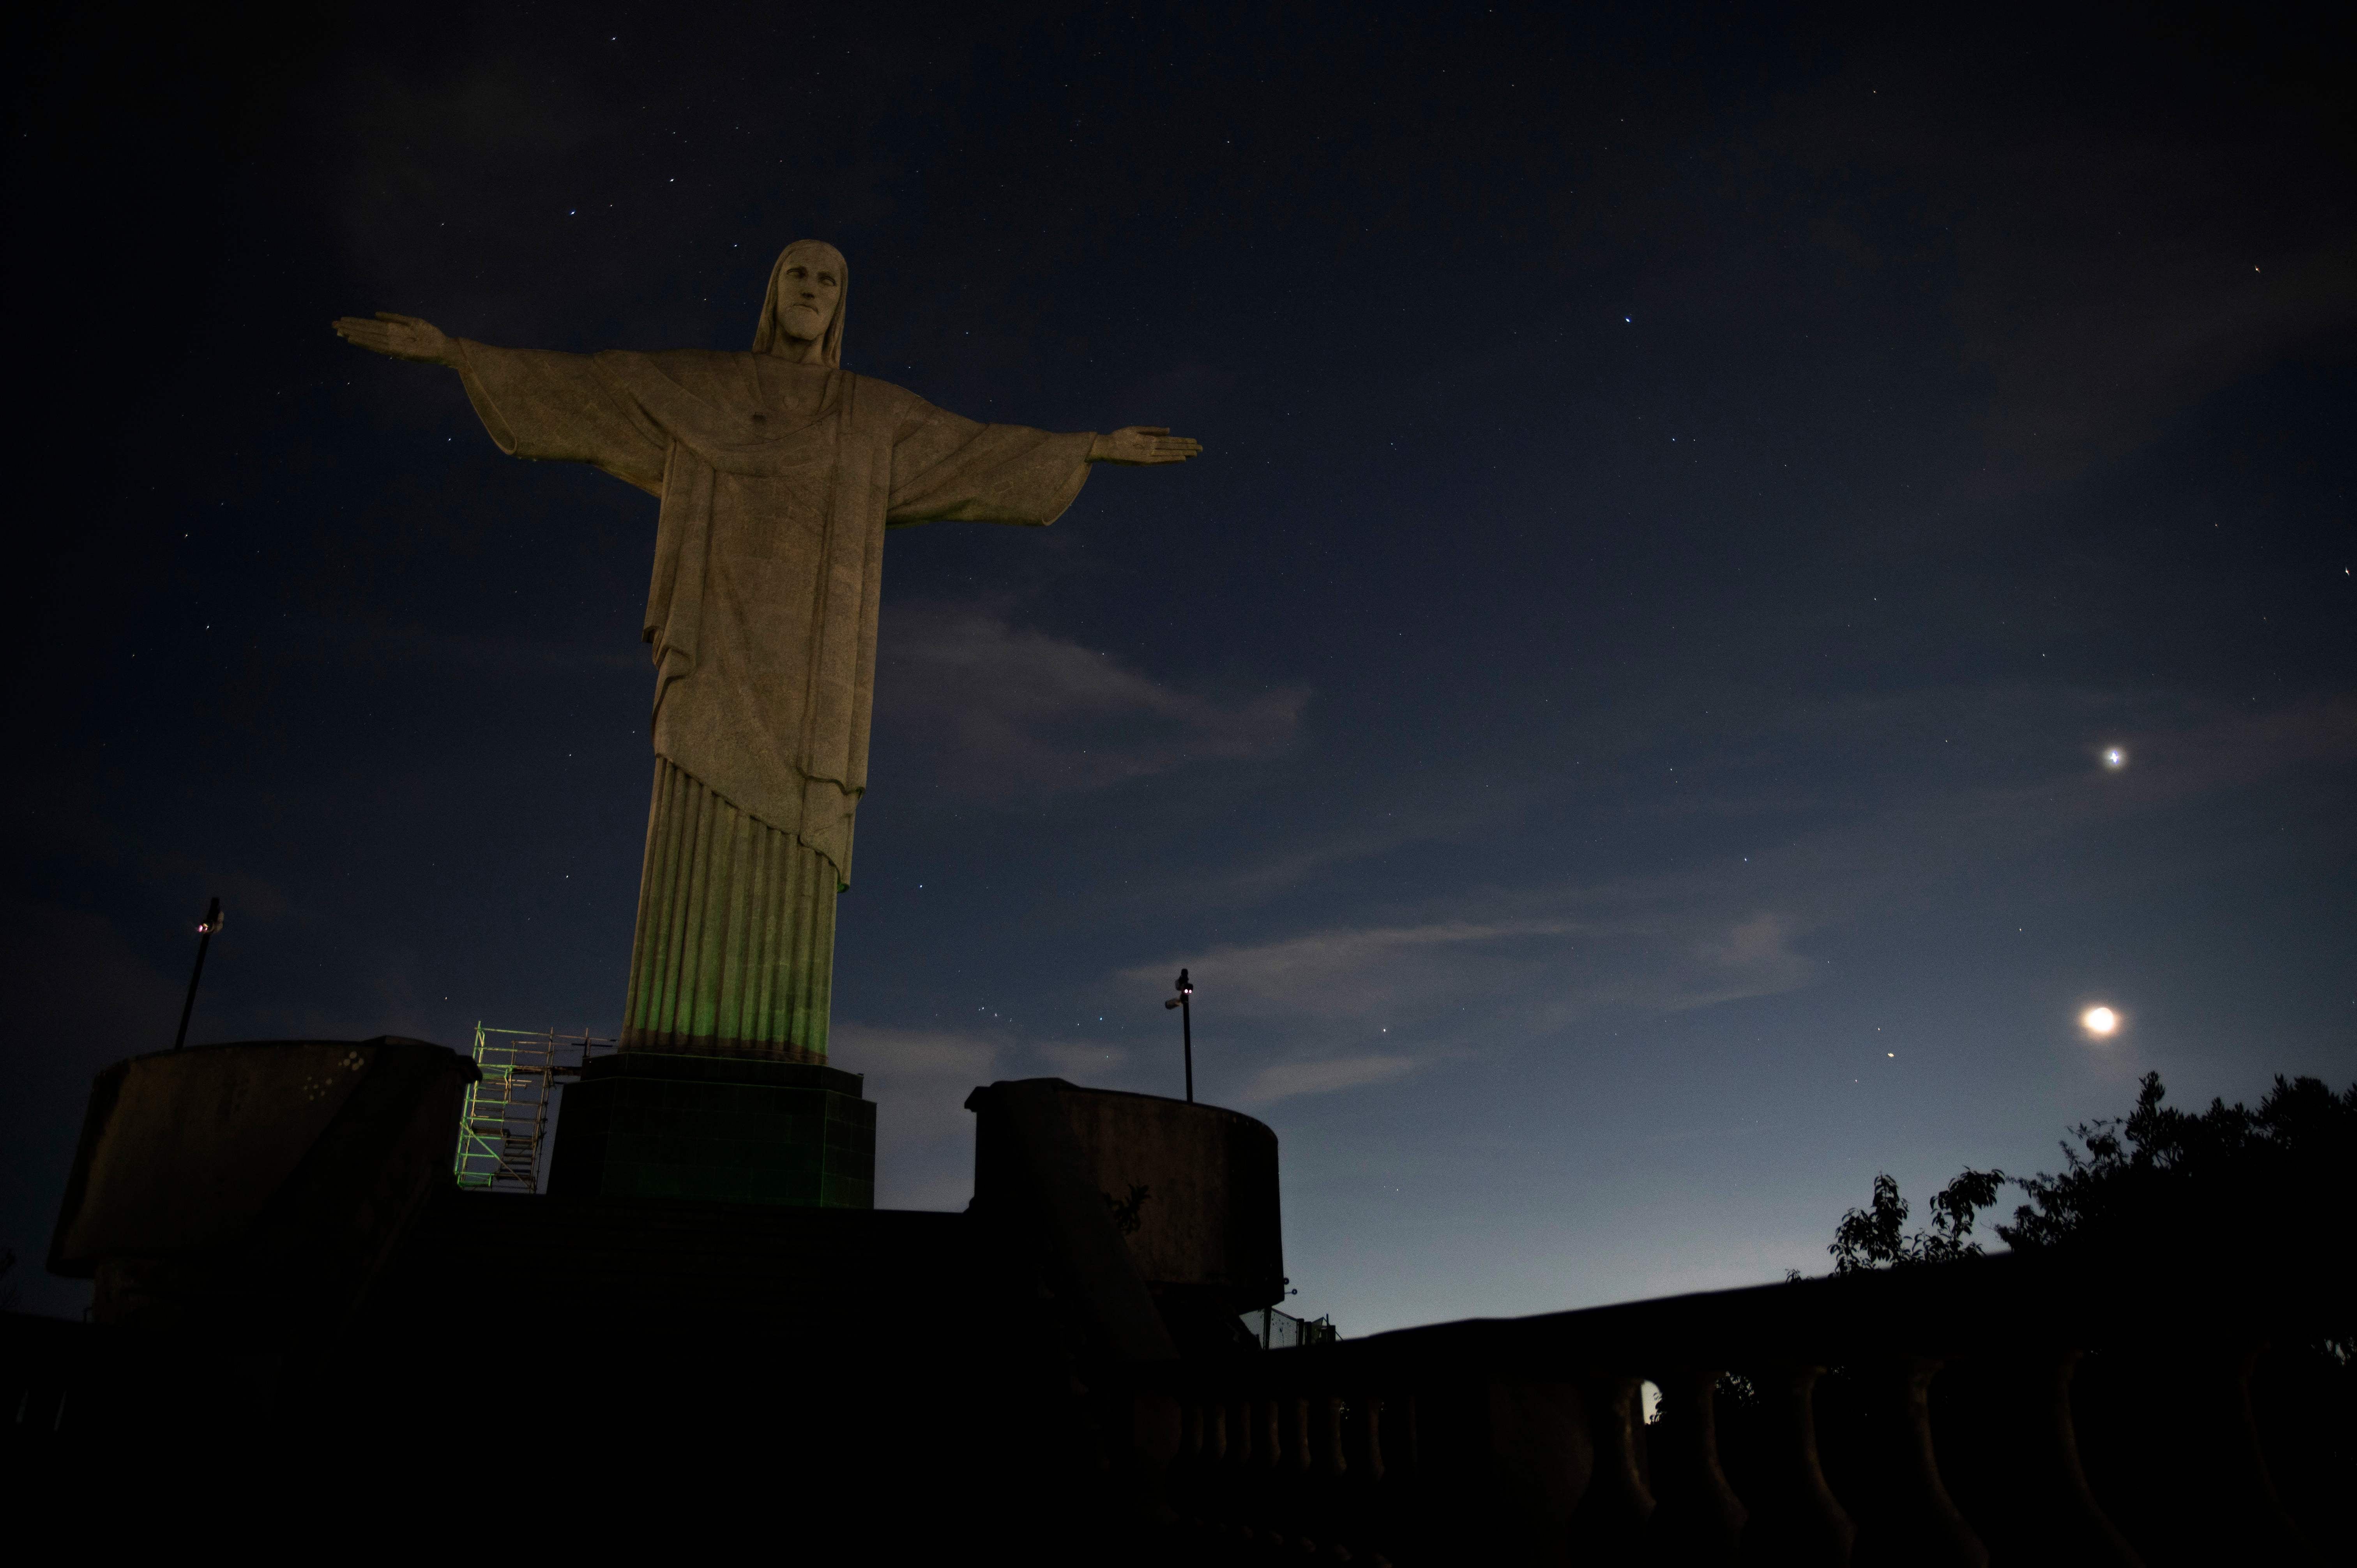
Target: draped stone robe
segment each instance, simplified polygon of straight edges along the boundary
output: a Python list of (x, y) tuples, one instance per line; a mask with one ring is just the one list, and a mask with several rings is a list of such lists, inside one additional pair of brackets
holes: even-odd
[(1082, 489), (1092, 436), (970, 422), (885, 381), (762, 354), (711, 351), (565, 353), (494, 348), (461, 339), (459, 369), (469, 398), (498, 446), (517, 457), (587, 462), (662, 499), (644, 627), (656, 668), (653, 727), (656, 770), (625, 1021), (623, 1047), (812, 1059), (824, 1056), (836, 893), (849, 886), (855, 813), (866, 782), (884, 530), (930, 520), (1049, 524)]

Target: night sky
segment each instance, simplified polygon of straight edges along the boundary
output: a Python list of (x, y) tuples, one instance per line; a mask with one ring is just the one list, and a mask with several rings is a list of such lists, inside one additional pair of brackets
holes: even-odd
[[(2180, 1104), (2259, 1097), (2275, 1072), (2357, 1079), (2357, 148), (2347, 30), (2096, 7), (1912, 16), (1668, 7), (813, 8), (552, 5), (354, 11), (291, 33), (211, 10), (154, 27), (99, 5), (16, 24), (6, 292), (16, 393), (5, 927), (12, 1018), (0, 1048), (0, 1234), (24, 1307), (77, 1313), (88, 1288), (39, 1273), (91, 1073), (170, 1042), (206, 897), (226, 901), (190, 1039), (411, 1035), (464, 1047), (475, 1025), (619, 1028), (651, 773), (642, 611), (657, 503), (598, 472), (500, 457), (448, 371), (371, 358), (329, 334), (334, 316), (395, 309), (485, 342), (563, 349), (748, 348), (770, 264), (790, 239), (829, 238), (850, 258), (845, 364), (969, 415), (1070, 431), (1165, 424), (1207, 446), (1183, 468), (1103, 468), (1052, 530), (931, 524), (890, 538), (872, 771), (836, 957), (834, 1053), (880, 1104), (879, 1204), (958, 1208), (970, 1194), (970, 1088), (1019, 1075), (1178, 1094), (1177, 969), (1193, 972), (1199, 1091), (1278, 1131), (1293, 1307), (1356, 1333), (1453, 1316), (1527, 1313), (1818, 1271), (1834, 1222), (1887, 1169), (1919, 1206), (1962, 1165), (2052, 1169), (2071, 1122), (2125, 1111), (2151, 1069)], [(2076, 1024), (2098, 1002), (2126, 1019), (2105, 1042)]]

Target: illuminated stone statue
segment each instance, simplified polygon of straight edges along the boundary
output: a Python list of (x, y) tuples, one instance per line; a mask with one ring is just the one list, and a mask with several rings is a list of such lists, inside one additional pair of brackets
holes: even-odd
[(589, 356), (493, 347), (448, 337), (425, 320), (389, 314), (335, 322), (345, 339), (382, 355), (453, 367), (494, 442), (514, 456), (588, 463), (661, 499), (644, 634), (655, 661), (654, 781), (622, 1036), (624, 1049), (820, 1061), (826, 1052), (836, 895), (849, 886), (856, 811), (866, 784), (883, 542), (888, 527), (940, 520), (1048, 525), (1075, 499), (1091, 463), (1174, 464), (1198, 453), (1198, 443), (1153, 427), (1065, 435), (966, 420), (892, 384), (841, 369), (847, 268), (834, 246), (806, 240), (788, 247), (774, 267), (750, 352), (611, 350)]

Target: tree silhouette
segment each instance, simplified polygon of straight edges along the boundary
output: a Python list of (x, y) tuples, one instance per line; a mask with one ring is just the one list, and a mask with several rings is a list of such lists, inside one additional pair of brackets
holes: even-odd
[[(2176, 1294), (2218, 1280), (2265, 1300), (2271, 1325), (2247, 1397), (2271, 1436), (2267, 1462), (2288, 1493), (2326, 1499), (2329, 1517), (2338, 1518), (2357, 1443), (2357, 1273), (2350, 1267), (2351, 1215), (2357, 1212), (2357, 1084), (2339, 1095), (2317, 1079), (2276, 1077), (2256, 1110), (2215, 1100), (2200, 1113), (2169, 1108), (2158, 1073), (2146, 1073), (2128, 1115), (2079, 1123), (2062, 1144), (2063, 1169), (2021, 1178), (1967, 1168), (1933, 1199), (1931, 1230), (1907, 1233), (1908, 1205), (1888, 1173), (1877, 1175), (1867, 1206), (1844, 1214), (1829, 1248), (1836, 1274), (1938, 1262), (1981, 1252), (1970, 1237), (1975, 1217), (2009, 1183), (2028, 1198), (1995, 1233), (2016, 1252), (2082, 1260), (2093, 1277), (2144, 1280)], [(1735, 1408), (1758, 1409), (1756, 1392), (1728, 1385)]]
[(2200, 1115), (2167, 1107), (2160, 1076), (2145, 1074), (2136, 1106), (2127, 1117), (2081, 1123), (2072, 1129), (2079, 1146), (2063, 1142), (2064, 1170), (2019, 1182), (2029, 1199), (1996, 1234), (2018, 1251), (2074, 1247), (2139, 1249), (2166, 1245), (2226, 1246), (2237, 1253), (2263, 1248), (2298, 1256), (2344, 1227), (2357, 1193), (2357, 1084), (2340, 1096), (2317, 1079), (2276, 1077), (2256, 1111), (2216, 1100)]
[(1878, 1268), (1941, 1262), (1983, 1252), (1979, 1243), (1969, 1240), (1978, 1210), (1994, 1203), (1997, 1188), (2007, 1179), (2001, 1170), (1976, 1171), (1968, 1167), (1932, 1198), (1932, 1230), (1907, 1236), (1902, 1229), (1910, 1210), (1892, 1176), (1878, 1173), (1867, 1208), (1848, 1210), (1838, 1224), (1830, 1251), (1835, 1260), (1835, 1273), (1841, 1274)]
[(2357, 1084), (2340, 1095), (2316, 1079), (2277, 1077), (2256, 1110), (2218, 1100), (2198, 1115), (2169, 1107), (2159, 1074), (2146, 1073), (2128, 1116), (2078, 1123), (2061, 1145), (2064, 1169), (2019, 1178), (1968, 1167), (1932, 1199), (1932, 1228), (1909, 1236), (1903, 1227), (1910, 1210), (1892, 1176), (1878, 1173), (1867, 1207), (1845, 1212), (1829, 1247), (1836, 1273), (1944, 1261), (1982, 1251), (1969, 1238), (1978, 1211), (1994, 1204), (1999, 1186), (2011, 1182), (2028, 1196), (2010, 1221), (1994, 1227), (1999, 1239), (2018, 1252), (2072, 1249), (2146, 1253), (2165, 1249), (2295, 1262), (2336, 1249), (2357, 1206)]

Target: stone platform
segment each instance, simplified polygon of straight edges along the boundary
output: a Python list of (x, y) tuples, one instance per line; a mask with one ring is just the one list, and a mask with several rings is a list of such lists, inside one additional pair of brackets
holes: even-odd
[(861, 1076), (822, 1065), (627, 1050), (587, 1064), (580, 1081), (565, 1087), (548, 1191), (554, 1198), (663, 1199), (863, 1209), (873, 1208), (876, 1107), (863, 1098)]

